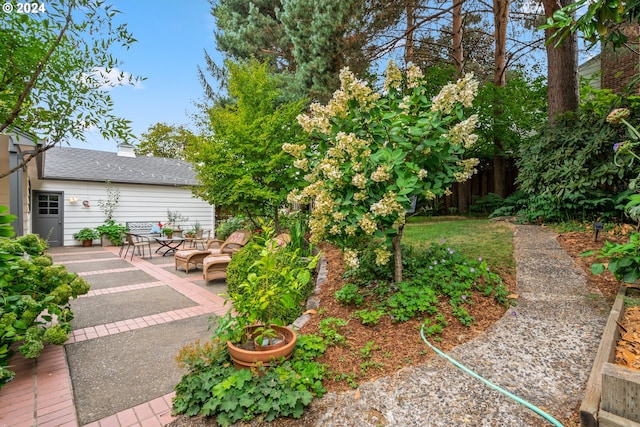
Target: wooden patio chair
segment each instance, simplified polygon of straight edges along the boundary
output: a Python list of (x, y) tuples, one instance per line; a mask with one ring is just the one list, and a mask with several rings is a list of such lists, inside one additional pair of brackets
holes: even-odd
[(226, 254), (230, 256), (241, 249), (250, 240), (250, 232), (245, 230), (240, 230), (231, 234), (226, 240), (212, 239), (208, 239), (204, 250), (194, 249), (176, 251), (174, 257), (176, 270), (180, 267), (184, 268), (187, 274), (190, 267), (197, 268), (198, 265), (202, 265), (204, 258), (210, 255), (217, 255)]

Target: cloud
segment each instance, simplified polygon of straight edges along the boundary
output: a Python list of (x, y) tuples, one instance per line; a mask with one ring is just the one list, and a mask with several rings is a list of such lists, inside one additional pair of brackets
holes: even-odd
[(91, 73), (83, 74), (82, 78), (81, 78), (84, 83), (90, 86), (105, 90), (110, 90), (113, 88), (121, 86), (131, 86), (135, 89), (143, 89), (144, 87), (142, 79), (134, 76), (130, 73), (121, 71), (117, 68), (108, 69), (104, 67), (95, 67)]

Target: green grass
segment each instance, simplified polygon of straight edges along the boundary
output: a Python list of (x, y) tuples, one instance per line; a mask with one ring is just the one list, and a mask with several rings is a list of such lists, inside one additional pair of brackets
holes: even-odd
[(445, 222), (441, 216), (439, 221), (410, 222), (404, 228), (403, 240), (405, 244), (417, 245), (427, 248), (433, 243), (446, 243), (470, 258), (484, 258), (492, 268), (515, 270), (515, 264), (513, 254), (512, 228), (506, 223), (485, 219), (460, 219), (460, 216)]

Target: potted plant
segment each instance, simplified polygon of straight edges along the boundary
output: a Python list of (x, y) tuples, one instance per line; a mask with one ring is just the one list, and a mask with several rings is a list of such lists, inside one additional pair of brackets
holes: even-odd
[(202, 229), (198, 220), (193, 225), (191, 229), (189, 231), (185, 232), (185, 237), (188, 238), (195, 238), (199, 235), (198, 234)]
[(286, 311), (296, 306), (299, 294), (311, 279), (311, 269), (315, 267), (318, 257), (313, 258), (308, 265), (302, 266), (297, 262), (299, 258), (297, 250), (291, 253), (284, 251), (275, 241), (273, 230), (265, 225), (260, 236), (256, 236), (252, 244), (257, 246), (258, 259), (248, 269), (246, 277), (236, 290), (229, 290), (228, 301), (232, 302), (235, 319), (229, 311), (224, 321), (219, 323), (216, 335), (227, 342), (227, 348), (236, 368), (254, 367), (259, 364), (267, 366), (274, 360), (288, 359), (295, 348), (297, 337), (293, 329), (284, 325), (286, 320), (283, 316)]
[(95, 230), (102, 235), (103, 239), (102, 243), (104, 247), (107, 245), (106, 239), (107, 240), (116, 246), (121, 246), (123, 243), (123, 233), (127, 233), (127, 227), (123, 225), (119, 224), (112, 220), (107, 221), (101, 225), (97, 226)]
[(171, 227), (165, 225), (161, 230), (163, 235), (170, 239), (173, 237), (174, 229)]
[(96, 230), (89, 228), (84, 228), (79, 231), (73, 234), (73, 238), (82, 242), (82, 246), (88, 247), (92, 246), (93, 240), (97, 239), (101, 236)]

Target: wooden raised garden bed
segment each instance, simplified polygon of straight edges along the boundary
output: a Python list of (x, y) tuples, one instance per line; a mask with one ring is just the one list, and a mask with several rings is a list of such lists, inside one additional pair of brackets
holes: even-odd
[(608, 319), (588, 381), (584, 397), (580, 409), (580, 417), (581, 427), (640, 427), (640, 371), (615, 364), (616, 350), (617, 343), (620, 337), (619, 323), (621, 323), (624, 313), (624, 301), (627, 289), (626, 285), (621, 285)]

